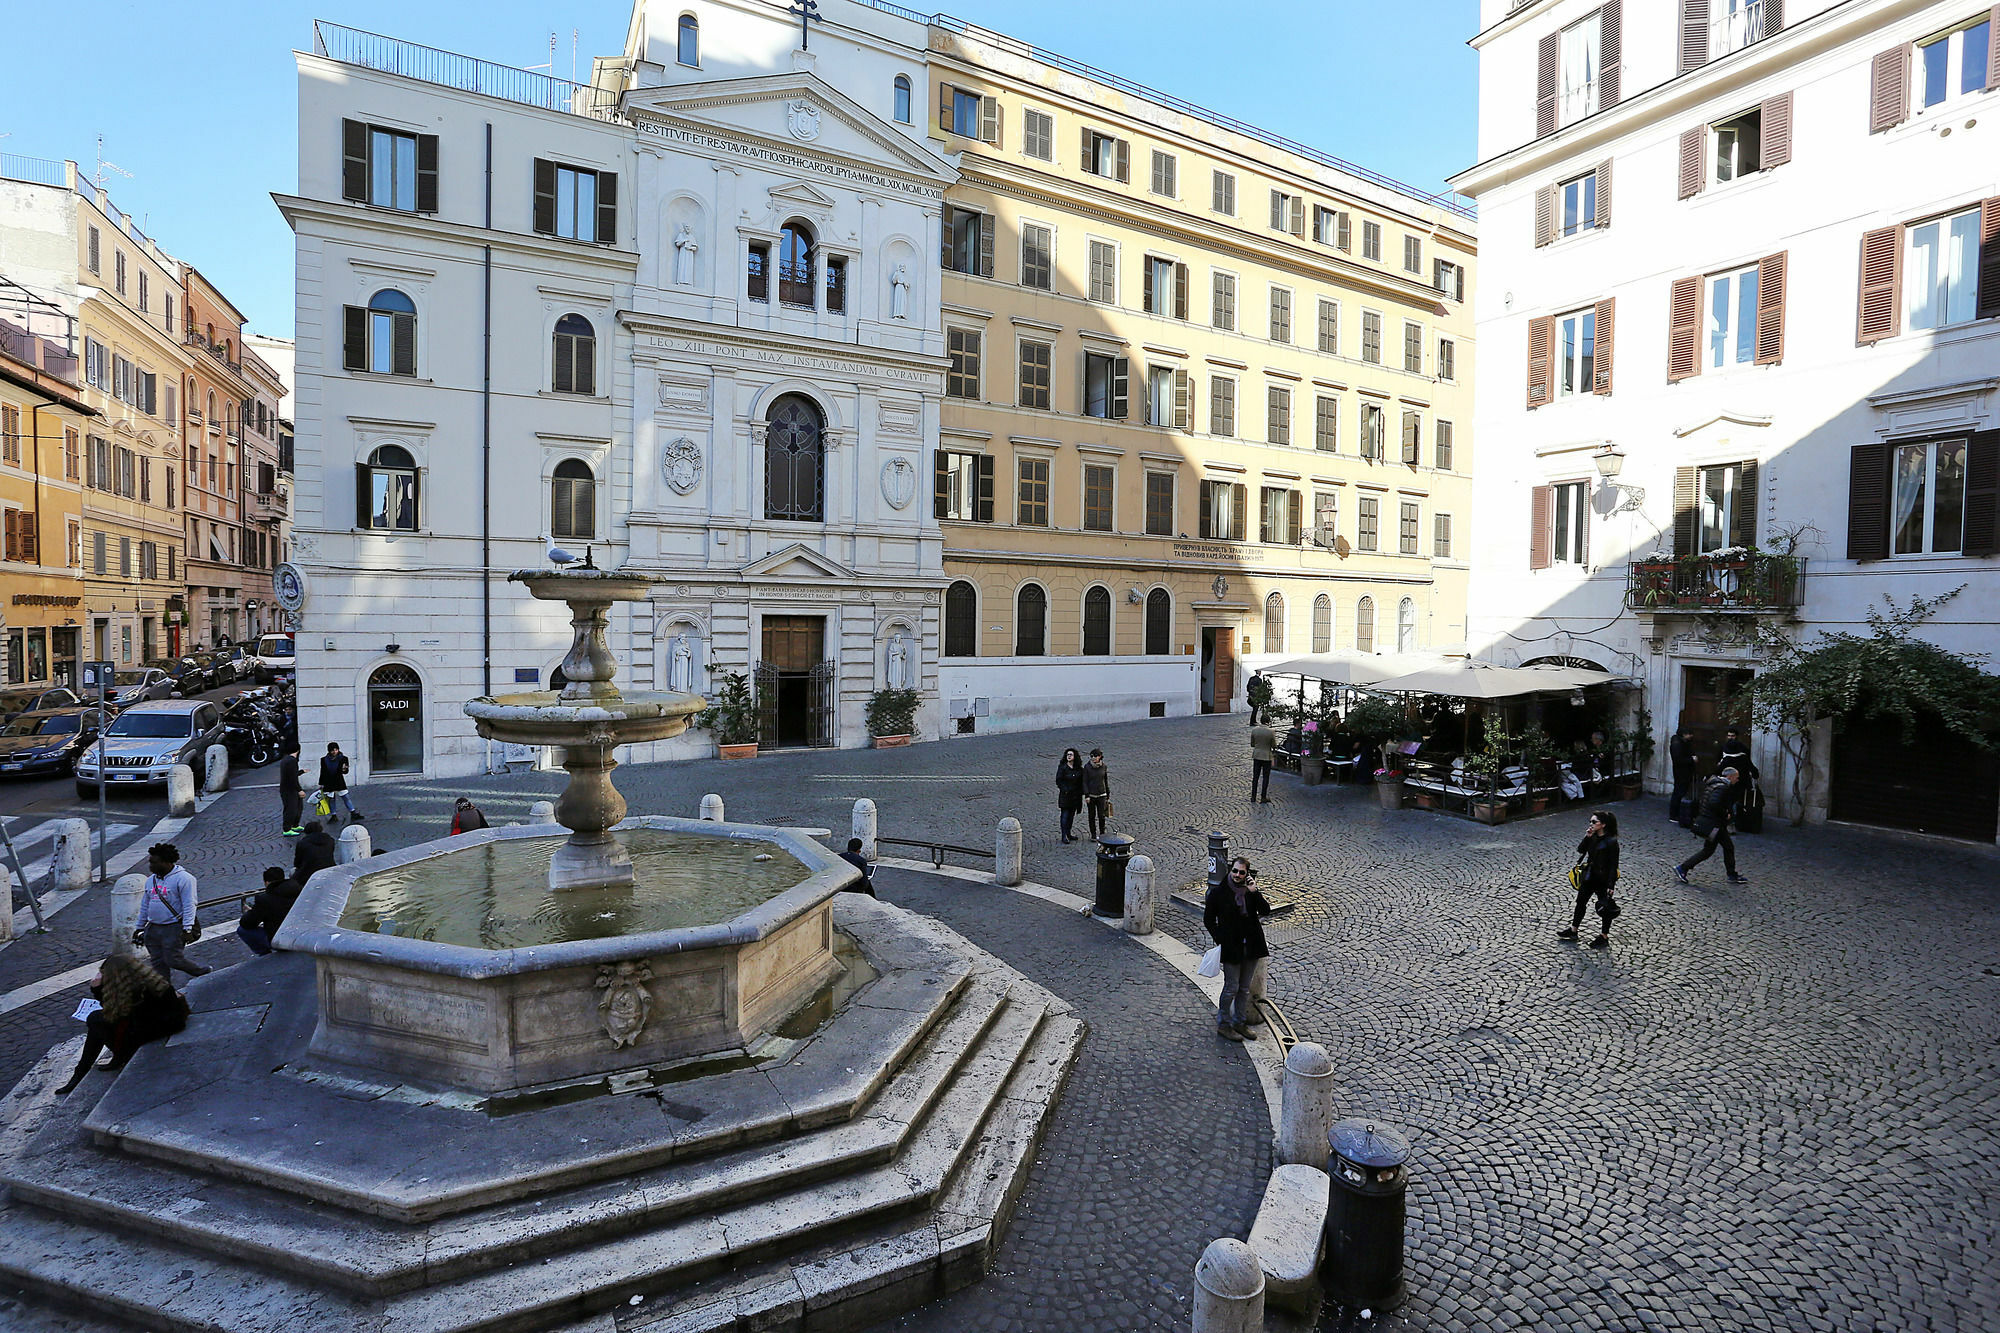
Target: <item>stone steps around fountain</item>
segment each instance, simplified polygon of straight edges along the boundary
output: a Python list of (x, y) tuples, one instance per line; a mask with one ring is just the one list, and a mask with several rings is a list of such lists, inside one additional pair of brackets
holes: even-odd
[[(1023, 1183), (1048, 1112), (1081, 1046), (1083, 1024), (1058, 1002), (996, 1089), (979, 1089), (971, 1077), (958, 1080), (898, 1161), (777, 1198), (758, 1199), (719, 1216), (702, 1216), (374, 1303), (124, 1229), (98, 1229), (16, 1201), (0, 1206), (0, 1282), (156, 1333), (267, 1333), (325, 1327), (364, 1333), (519, 1333), (560, 1328), (576, 1333), (613, 1333), (618, 1309), (716, 1318), (687, 1328), (833, 1329), (859, 1327), (975, 1279), (987, 1267)], [(754, 1326), (738, 1321), (745, 1272), (797, 1292), (796, 1308), (775, 1306)], [(912, 1219), (909, 1208), (927, 1203), (928, 1213)]]

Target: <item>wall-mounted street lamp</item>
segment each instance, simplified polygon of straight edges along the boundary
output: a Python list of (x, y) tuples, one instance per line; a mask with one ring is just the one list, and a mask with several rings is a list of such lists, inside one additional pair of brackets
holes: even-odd
[(1615, 480), (1622, 472), (1626, 454), (1614, 444), (1608, 442), (1591, 457), (1606, 488), (1624, 492), (1621, 500), (1610, 510), (1606, 516), (1639, 509), (1643, 504), (1645, 497), (1645, 489), (1638, 487), (1619, 485)]

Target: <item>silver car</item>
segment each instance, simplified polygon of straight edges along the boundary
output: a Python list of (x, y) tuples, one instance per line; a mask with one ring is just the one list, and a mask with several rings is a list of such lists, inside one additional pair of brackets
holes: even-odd
[(131, 670), (120, 670), (115, 673), (111, 687), (106, 692), (106, 702), (121, 710), (146, 701), (168, 699), (176, 693), (175, 682), (160, 668), (140, 668)]
[(119, 715), (104, 731), (99, 745), (94, 745), (78, 757), (75, 773), (77, 791), (82, 795), (95, 796), (100, 780), (100, 745), (104, 783), (111, 788), (165, 783), (173, 766), (187, 763), (199, 776), (207, 746), (221, 742), (222, 726), (219, 706), (207, 700), (182, 700), (140, 702)]

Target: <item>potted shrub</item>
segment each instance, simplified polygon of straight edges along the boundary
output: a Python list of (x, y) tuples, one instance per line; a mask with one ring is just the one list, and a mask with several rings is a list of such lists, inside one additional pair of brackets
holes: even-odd
[(1303, 751), (1300, 757), (1300, 770), (1303, 786), (1320, 786), (1324, 779), (1325, 761), (1323, 738), (1319, 721), (1308, 717), (1301, 724), (1301, 735)]
[(707, 729), (716, 741), (719, 758), (730, 759), (755, 757), (757, 750), (758, 718), (748, 679), (743, 672), (721, 672), (721, 683), (708, 708), (696, 716), (694, 725)]
[(1378, 800), (1384, 810), (1396, 810), (1401, 808), (1404, 792), (1404, 774), (1400, 767), (1386, 766), (1375, 771), (1375, 780)]
[(915, 715), (922, 699), (916, 689), (891, 687), (878, 690), (871, 695), (867, 703), (866, 720), (874, 748), (889, 748), (907, 746), (911, 739)]
[(1511, 765), (1515, 739), (1498, 723), (1487, 727), (1483, 748), (1466, 756), (1466, 771), (1477, 778), (1489, 794), (1473, 797), (1470, 811), (1477, 821), (1489, 825), (1496, 825), (1508, 819), (1508, 809), (1505, 801), (1494, 794), (1502, 781), (1504, 770)]

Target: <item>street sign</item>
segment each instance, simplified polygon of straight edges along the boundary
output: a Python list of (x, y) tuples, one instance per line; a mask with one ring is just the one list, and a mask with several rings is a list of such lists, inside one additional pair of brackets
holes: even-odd
[(114, 662), (109, 661), (86, 661), (81, 664), (81, 686), (82, 690), (102, 692), (109, 690), (113, 685)]

